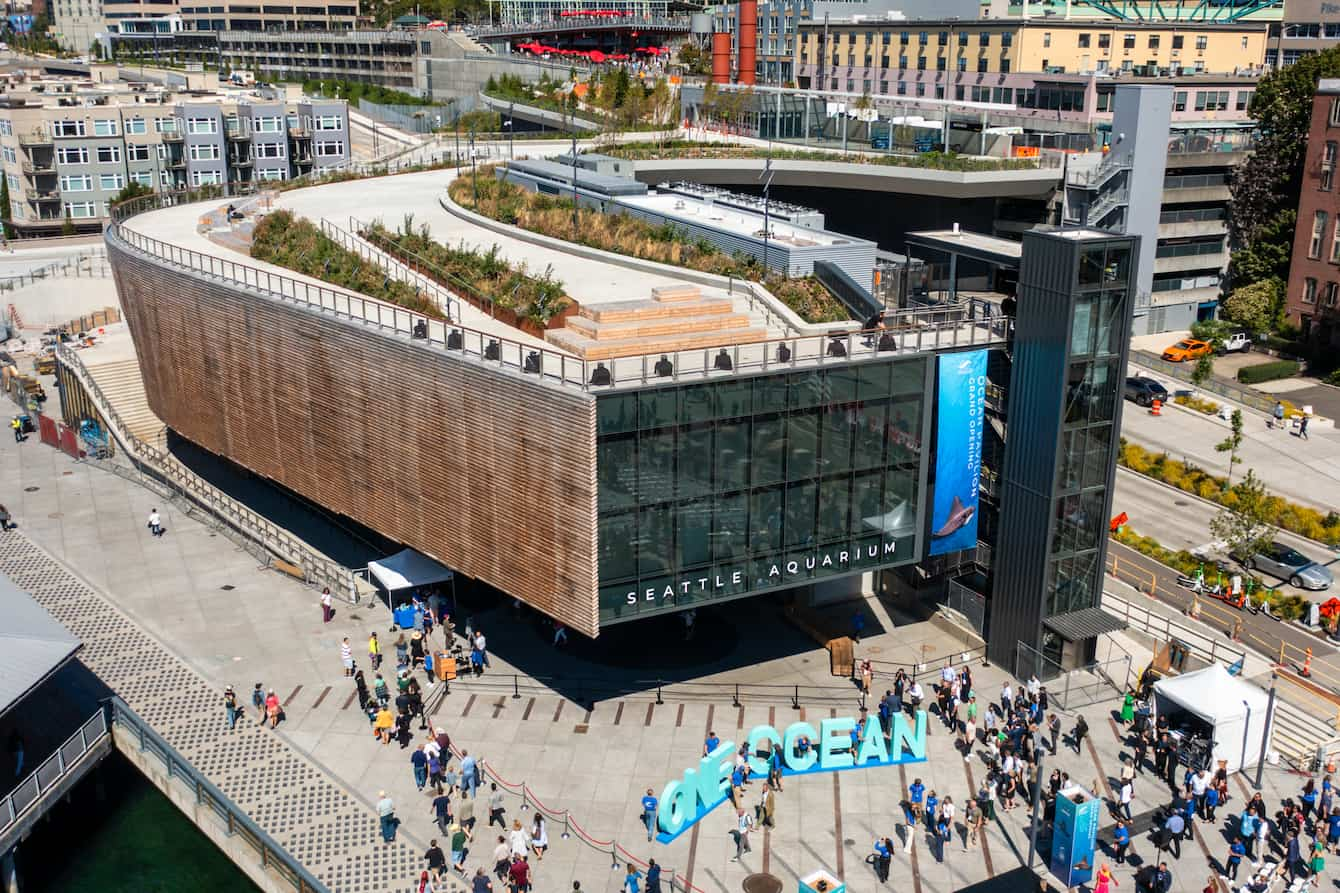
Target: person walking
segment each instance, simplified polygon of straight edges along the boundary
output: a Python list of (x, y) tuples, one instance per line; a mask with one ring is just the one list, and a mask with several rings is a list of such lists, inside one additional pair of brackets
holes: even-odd
[(1111, 893), (1112, 886), (1119, 886), (1109, 865), (1104, 863), (1099, 869), (1094, 879), (1094, 893)]
[(343, 637), (340, 647), (341, 660), (344, 668), (344, 675), (347, 677), (352, 677), (354, 673), (354, 660), (352, 654), (352, 649), (348, 637)]
[(532, 852), (536, 855), (537, 861), (542, 861), (548, 847), (547, 827), (544, 816), (540, 811), (536, 809), (530, 831), (530, 843)]
[(429, 846), (423, 857), (427, 863), (427, 869), (432, 875), (434, 881), (440, 881), (447, 868), (446, 856), (440, 848), (436, 839), (431, 839)]
[(645, 794), (641, 799), (642, 812), (640, 817), (646, 829), (648, 843), (652, 840), (655, 832), (656, 820), (656, 813), (659, 805), (652, 788), (648, 788)]
[(1320, 883), (1321, 875), (1325, 867), (1325, 846), (1321, 841), (1317, 841), (1313, 846), (1309, 868), (1311, 872), (1310, 886), (1319, 887)]
[(738, 808), (737, 813), (737, 819), (736, 828), (731, 832), (736, 846), (736, 853), (730, 861), (738, 861), (744, 853), (752, 851), (749, 841), (749, 835), (753, 827), (753, 821), (751, 817), (743, 808)]
[(648, 859), (648, 868), (645, 874), (646, 889), (646, 893), (662, 893), (661, 886), (661, 866), (653, 859)]
[(457, 821), (466, 834), (469, 840), (473, 841), (473, 829), (476, 823), (475, 810), (475, 799), (462, 791), (457, 808)]
[(16, 444), (17, 443), (22, 443), (25, 439), (22, 423), (18, 417), (14, 416), (11, 421), (10, 426), (12, 428)]
[(464, 749), (461, 753), (460, 767), (461, 771), (461, 788), (464, 795), (473, 797), (478, 786), (477, 767), (477, 760)]
[(378, 670), (380, 666), (382, 656), (380, 644), (375, 631), (370, 633), (368, 644), (369, 663), (374, 671)]
[(1119, 819), (1114, 830), (1113, 839), (1115, 861), (1119, 864), (1125, 864), (1131, 840), (1129, 828), (1124, 820)]
[(489, 816), (487, 827), (491, 827), (496, 822), (501, 829), (506, 830), (504, 798), (496, 783), (490, 782), (489, 811)]
[(1241, 837), (1235, 835), (1229, 849), (1229, 853), (1225, 863), (1226, 867), (1226, 876), (1232, 880), (1236, 881), (1239, 868), (1243, 858), (1246, 854), (1246, 850)]
[(380, 829), (383, 842), (388, 844), (396, 839), (396, 832), (399, 821), (395, 816), (394, 803), (384, 790), (379, 792), (379, 797), (376, 807), (380, 822)]
[(266, 719), (265, 706), (265, 694), (262, 683), (257, 682), (254, 686), (251, 698), (254, 707), (258, 714), (258, 725), (264, 725)]
[(1089, 730), (1087, 722), (1083, 716), (1079, 715), (1076, 720), (1076, 724), (1072, 732), (1072, 736), (1076, 754), (1081, 753), (1083, 741)]
[(276, 728), (280, 719), (282, 712), (280, 702), (274, 690), (270, 689), (267, 694), (265, 700), (265, 718), (269, 720), (270, 728)]
[(1186, 822), (1181, 812), (1173, 812), (1165, 822), (1160, 849), (1171, 851), (1174, 858), (1180, 859), (1181, 853), (1180, 845), (1183, 833), (1186, 828)]
[(983, 832), (984, 822), (984, 815), (975, 798), (969, 796), (965, 808), (964, 821), (966, 830), (963, 847), (963, 851), (967, 852), (969, 848), (977, 845), (979, 834)]
[(636, 868), (633, 863), (629, 862), (626, 866), (626, 873), (623, 884), (624, 893), (639, 893), (640, 889), (639, 882), (643, 875)]
[(1133, 797), (1133, 780), (1127, 779), (1122, 781), (1119, 793), (1119, 810), (1122, 818), (1127, 822), (1132, 821), (1131, 804)]
[(420, 746), (412, 752), (410, 760), (412, 765), (414, 778), (416, 786), (419, 791), (423, 791), (427, 782), (428, 774), (427, 768), (428, 758), (424, 748)]
[(1169, 893), (1172, 886), (1172, 876), (1169, 870), (1166, 862), (1160, 862), (1158, 867), (1153, 876), (1152, 881), (1152, 885), (1153, 893)]
[(1120, 714), (1120, 718), (1124, 726), (1128, 726), (1132, 724), (1135, 716), (1134, 703), (1134, 693), (1128, 690), (1124, 696)]
[(1282, 402), (1277, 401), (1272, 413), (1274, 422), (1273, 427), (1283, 431), (1285, 427), (1284, 422), (1285, 414), (1285, 410)]
[(1047, 726), (1049, 735), (1048, 746), (1051, 755), (1056, 756), (1058, 749), (1058, 743), (1061, 737), (1062, 725), (1060, 718), (1054, 713), (1050, 715)]
[[(329, 587), (323, 587), (320, 601), (322, 608), (323, 623), (329, 623), (334, 616), (333, 605), (333, 599)], [(345, 641), (347, 644), (347, 637)]]
[(1300, 419), (1298, 435), (1301, 439), (1305, 440), (1309, 439), (1307, 432), (1310, 416), (1305, 414)]
[(467, 834), (460, 824), (454, 824), (450, 827), (451, 835), (450, 841), (451, 859), (453, 869), (464, 874), (466, 855), (468, 851), (466, 845), (468, 838)]
[(241, 712), (234, 689), (230, 685), (225, 689), (224, 700), (227, 721), (229, 730), (234, 729)]
[(153, 537), (161, 537), (164, 531), (161, 522), (161, 517), (157, 509), (153, 507), (148, 517), (147, 526)]
[(12, 515), (4, 504), (0, 504), (0, 532), (6, 532), (11, 529), (15, 529), (17, 526), (12, 520)]
[(493, 887), (492, 881), (487, 875), (482, 867), (476, 869), (475, 875), (472, 880), (471, 889), (470, 893), (492, 893)]
[(760, 801), (756, 808), (757, 823), (762, 827), (769, 828), (775, 828), (775, 797), (769, 784), (765, 783), (762, 787)]
[(446, 836), (450, 834), (449, 830), (452, 823), (450, 795), (446, 793), (438, 793), (431, 802), (430, 809), (440, 833)]
[(885, 837), (876, 839), (873, 846), (873, 851), (868, 860), (873, 863), (879, 883), (887, 883), (893, 848), (890, 838)]

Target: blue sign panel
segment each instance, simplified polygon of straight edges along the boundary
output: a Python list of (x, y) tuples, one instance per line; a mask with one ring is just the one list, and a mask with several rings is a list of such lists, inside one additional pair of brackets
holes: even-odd
[(938, 357), (937, 425), (936, 471), (928, 555), (944, 554), (974, 547), (977, 542), (977, 513), (978, 509), (987, 358), (986, 350), (944, 354)]
[[(869, 716), (863, 729), (859, 719), (835, 717), (821, 719), (818, 730), (808, 722), (791, 723), (783, 733), (771, 725), (755, 726), (746, 737), (750, 770), (755, 776), (767, 777), (769, 766), (765, 754), (781, 748), (781, 775), (786, 776), (894, 765), (925, 761), (927, 732), (926, 711), (918, 710), (910, 723), (905, 713), (894, 714), (888, 739), (875, 718)], [(704, 755), (696, 766), (686, 769), (681, 779), (670, 781), (663, 790), (656, 816), (657, 841), (669, 844), (729, 798), (737, 744), (722, 740), (712, 752)]]
[(20, 33), (25, 34), (31, 31), (34, 16), (30, 15), (15, 14), (17, 15), (9, 15), (7, 19), (9, 26), (15, 33)]
[(1069, 889), (1091, 882), (1093, 876), (1096, 834), (1100, 816), (1100, 800), (1078, 785), (1071, 785), (1059, 791), (1056, 801), (1050, 871)]

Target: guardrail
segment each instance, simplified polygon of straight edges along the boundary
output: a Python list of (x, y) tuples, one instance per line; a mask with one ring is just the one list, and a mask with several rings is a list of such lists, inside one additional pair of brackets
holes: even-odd
[(107, 701), (113, 724), (127, 731), (137, 742), (140, 751), (153, 755), (165, 766), (169, 780), (179, 777), (194, 789), (197, 806), (205, 806), (225, 823), (228, 835), (240, 837), (256, 852), (264, 869), (272, 870), (300, 893), (326, 893), (327, 888), (304, 868), (264, 831), (238, 806), (201, 773), (157, 732), (145, 722), (119, 697), (114, 696)]
[(106, 233), (107, 241), (120, 243), (127, 250), (289, 303), (295, 303), (396, 336), (414, 339), (431, 348), (443, 350), (553, 383), (586, 391), (686, 380), (727, 378), (750, 372), (795, 370), (847, 364), (852, 361), (940, 349), (1001, 343), (1009, 337), (1011, 321), (1002, 315), (974, 316), (960, 321), (901, 326), (898, 330), (834, 332), (726, 346), (597, 361), (587, 361), (555, 350), (437, 320), (360, 295), (195, 251), (137, 233), (124, 222), (138, 212), (213, 196), (189, 193), (157, 193), (117, 205)]
[(68, 260), (54, 262), (19, 275), (0, 277), (0, 291), (13, 291), (52, 278), (105, 278), (112, 275), (104, 253), (96, 250), (80, 254)]
[(442, 308), (446, 315), (448, 322), (460, 319), (460, 298), (439, 286), (436, 282), (422, 274), (417, 267), (409, 264), (378, 248), (359, 235), (367, 225), (350, 217), (351, 231), (347, 231), (323, 217), (319, 223), (322, 233), (343, 248), (372, 263), (388, 275), (413, 287), (418, 292), (425, 294)]
[(1246, 658), (1245, 650), (1229, 648), (1218, 637), (1203, 633), (1104, 590), (1099, 606), (1111, 614), (1124, 620), (1128, 625), (1162, 640), (1174, 638), (1186, 644), (1195, 656), (1208, 662), (1229, 665)]
[(1135, 351), (1130, 354), (1130, 362), (1167, 376), (1181, 382), (1192, 384), (1194, 388), (1215, 394), (1269, 415), (1273, 412), (1276, 397), (1231, 384), (1212, 377), (1199, 384), (1191, 383), (1191, 377), (1195, 364), (1178, 364), (1169, 362), (1151, 353), (1143, 351)]
[(81, 765), (84, 759), (98, 743), (107, 738), (109, 734), (107, 711), (100, 709), (74, 733), (0, 802), (0, 837), (16, 823), (48, 792), (60, 781)]
[(56, 347), (57, 360), (78, 380), (104, 421), (142, 473), (146, 467), (154, 479), (164, 484), (188, 502), (201, 508), (213, 519), (258, 544), (268, 552), (299, 567), (305, 582), (311, 585), (328, 587), (333, 595), (356, 605), (360, 599), (351, 571), (317, 552), (287, 531), (201, 479), (178, 462), (170, 453), (149, 444), (133, 434), (89, 373), (75, 351), (64, 343)]

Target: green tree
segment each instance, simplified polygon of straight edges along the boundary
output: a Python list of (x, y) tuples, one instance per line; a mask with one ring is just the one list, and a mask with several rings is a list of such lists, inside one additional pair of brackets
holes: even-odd
[(76, 234), (76, 230), (70, 213), (67, 209), (62, 225), (61, 234), (64, 236), (71, 236)]
[[(1275, 268), (1268, 273), (1287, 281), (1288, 255), (1292, 240), (1293, 222), (1285, 224), (1282, 213), (1297, 206), (1313, 100), (1320, 79), (1340, 76), (1340, 46), (1300, 58), (1297, 63), (1272, 71), (1258, 81), (1248, 112), (1258, 124), (1262, 135), (1250, 157), (1238, 168), (1232, 180), (1230, 208), (1230, 235), (1234, 246)], [(1232, 271), (1236, 281), (1250, 283), (1264, 277), (1254, 263), (1248, 264), (1235, 259)], [(1283, 258), (1282, 265), (1271, 262)]]
[(1216, 452), (1228, 452), (1228, 472), (1225, 482), (1226, 489), (1230, 486), (1234, 465), (1240, 461), (1237, 457), (1237, 453), (1243, 441), (1243, 418), (1240, 410), (1235, 409), (1231, 415), (1230, 424), (1230, 434), (1215, 446)]
[(1271, 277), (1240, 286), (1232, 291), (1223, 302), (1223, 308), (1227, 316), (1241, 326), (1255, 333), (1269, 330), (1280, 308), (1283, 290), (1281, 281)]
[(1230, 265), (1231, 277), (1234, 282), (1248, 284), (1271, 278), (1287, 282), (1297, 211), (1293, 208), (1283, 208), (1275, 211), (1257, 228), (1247, 242), (1243, 243), (1233, 252)]
[(1191, 374), (1191, 380), (1194, 385), (1201, 386), (1213, 376), (1213, 360), (1211, 356), (1207, 355), (1199, 358), (1196, 363)]
[(1224, 541), (1231, 553), (1246, 559), (1268, 546), (1275, 536), (1277, 529), (1269, 520), (1273, 515), (1269, 506), (1270, 497), (1261, 481), (1249, 469), (1245, 478), (1229, 490), (1225, 506), (1209, 523), (1212, 536)]
[(12, 213), (11, 200), (7, 178), (0, 175), (0, 218), (3, 222), (3, 234), (6, 239), (15, 239), (15, 232), (12, 222)]
[(113, 206), (122, 202), (146, 195), (152, 194), (153, 191), (151, 187), (132, 181), (120, 190), (113, 198), (111, 202)]

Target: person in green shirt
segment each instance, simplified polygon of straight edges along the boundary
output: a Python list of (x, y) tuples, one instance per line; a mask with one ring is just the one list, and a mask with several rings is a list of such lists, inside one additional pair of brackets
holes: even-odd
[(452, 824), (451, 829), (451, 855), (453, 868), (463, 873), (465, 868), (466, 848), (467, 836), (463, 828), (458, 824)]

